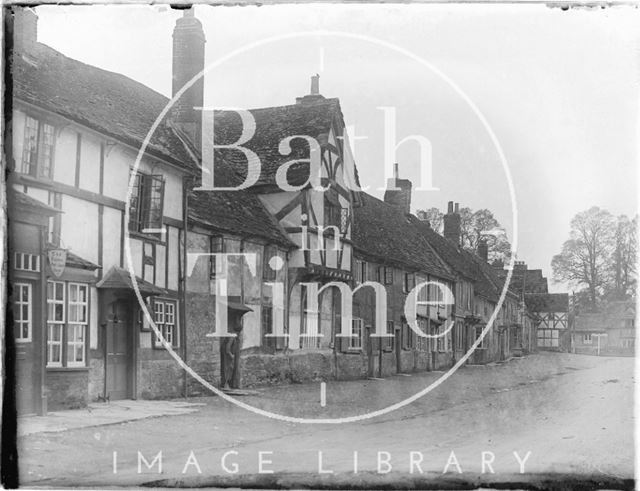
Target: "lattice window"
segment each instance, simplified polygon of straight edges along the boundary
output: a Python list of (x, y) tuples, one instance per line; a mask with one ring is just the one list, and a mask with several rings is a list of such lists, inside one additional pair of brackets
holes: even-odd
[(158, 235), (162, 234), (164, 187), (165, 182), (162, 175), (149, 175), (137, 173), (134, 178), (130, 201), (130, 211), (129, 230), (152, 235)]

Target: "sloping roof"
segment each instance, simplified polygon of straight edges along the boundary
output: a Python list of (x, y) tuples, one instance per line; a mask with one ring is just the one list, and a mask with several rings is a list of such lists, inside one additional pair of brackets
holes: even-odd
[(525, 294), (525, 304), (528, 309), (534, 312), (568, 312), (569, 306), (569, 297), (567, 293), (559, 293), (555, 294), (545, 293), (531, 293), (529, 294)]
[(423, 234), (428, 242), (435, 251), (454, 271), (468, 280), (473, 281), (477, 275), (477, 271), (472, 261), (460, 251), (458, 247), (452, 242), (436, 232), (426, 223), (412, 214), (409, 218), (414, 226)]
[[(74, 253), (68, 250), (67, 249), (66, 256), (66, 266), (80, 269), (91, 270), (96, 270), (102, 267), (90, 261), (85, 259)], [(58, 249), (58, 247), (51, 243), (47, 243), (47, 250), (54, 249)]]
[(236, 191), (191, 191), (189, 195), (189, 225), (195, 225), (221, 232), (226, 232), (246, 237), (258, 237), (282, 246), (286, 248), (292, 248), (296, 247), (281, 226), (271, 214), (267, 212), (260, 200), (257, 196), (245, 190)]
[[(113, 266), (96, 285), (97, 288), (106, 289), (119, 289), (134, 290), (133, 285), (129, 271), (119, 267)], [(166, 291), (136, 276), (135, 277), (138, 289), (142, 295), (163, 295), (167, 293)]]
[[(297, 138), (291, 142), (291, 153), (282, 155), (279, 150), (280, 143), (286, 138), (296, 135), (310, 136), (318, 140), (321, 135), (328, 135), (335, 118), (343, 119), (338, 99), (319, 97), (298, 104), (254, 109), (249, 110), (255, 121), (255, 131), (249, 140), (241, 145), (256, 153), (261, 161), (260, 176), (255, 186), (276, 186), (275, 177), (277, 169), (283, 164), (292, 160), (309, 158), (309, 147), (306, 141)], [(230, 145), (238, 142), (243, 130), (243, 123), (240, 115), (235, 111), (214, 111), (214, 141), (216, 145)], [(239, 150), (217, 149), (214, 157), (229, 163), (237, 174), (244, 180), (247, 174), (247, 160)], [(291, 166), (287, 175), (288, 182), (292, 185), (301, 185), (309, 178), (309, 163), (298, 163)]]
[(362, 206), (354, 208), (354, 227), (352, 237), (354, 248), (364, 255), (382, 264), (388, 264), (410, 270), (423, 271), (445, 279), (452, 279), (452, 273), (446, 264), (440, 259), (422, 234), (410, 219), (394, 207), (370, 195), (360, 192)]
[(597, 331), (601, 332), (606, 330), (607, 324), (607, 318), (604, 314), (600, 313), (585, 313), (579, 315), (575, 317), (575, 330), (580, 331)]
[(53, 216), (62, 212), (62, 211), (48, 205), (24, 193), (17, 190), (10, 186), (7, 186), (7, 203), (9, 208), (18, 209), (25, 211), (30, 210), (34, 211), (42, 215), (49, 216)]
[[(541, 269), (522, 269), (516, 267), (513, 271), (510, 284), (510, 289), (522, 296), (523, 293), (548, 293), (548, 285), (547, 278), (543, 276)], [(508, 270), (504, 269), (498, 269), (494, 267), (493, 269), (496, 275), (503, 280), (507, 278)]]
[[(28, 61), (18, 54), (13, 57), (13, 93), (15, 98), (58, 114), (113, 138), (139, 148), (156, 119), (170, 100), (146, 86), (123, 75), (105, 70), (74, 60), (43, 44), (37, 43), (28, 56), (33, 62)], [(146, 152), (193, 171), (197, 169), (182, 143), (172, 130), (163, 121), (152, 136)]]

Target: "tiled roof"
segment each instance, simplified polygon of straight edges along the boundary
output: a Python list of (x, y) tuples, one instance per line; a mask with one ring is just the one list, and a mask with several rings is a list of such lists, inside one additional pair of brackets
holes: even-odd
[(413, 215), (410, 215), (410, 220), (414, 225), (425, 237), (428, 242), (435, 251), (455, 272), (471, 281), (474, 280), (477, 274), (477, 269), (473, 263), (466, 255), (462, 254), (462, 251), (452, 242), (436, 232), (426, 223)]
[[(96, 285), (97, 288), (106, 289), (119, 289), (134, 290), (133, 285), (129, 271), (119, 267), (113, 266)], [(136, 276), (137, 287), (142, 295), (163, 295), (167, 293), (166, 291)]]
[(362, 206), (354, 208), (354, 230), (352, 236), (355, 249), (366, 257), (382, 264), (387, 264), (409, 270), (426, 272), (444, 279), (452, 279), (452, 273), (446, 264), (440, 259), (411, 219), (396, 208), (366, 193), (359, 193), (362, 202)]
[[(245, 237), (258, 237), (286, 248), (292, 248), (296, 245), (290, 240), (281, 226), (271, 214), (267, 212), (260, 200), (256, 195), (246, 190), (239, 190), (235, 191), (191, 191), (189, 197), (189, 223), (217, 231), (235, 234)], [(220, 180), (216, 185), (221, 187), (229, 185)], [(218, 177), (222, 169), (218, 169), (216, 173)]]
[(31, 209), (43, 215), (52, 216), (63, 212), (38, 200), (9, 186), (7, 195), (8, 199), (8, 207), (23, 210)]
[[(523, 269), (515, 268), (511, 278), (510, 289), (519, 294), (526, 293), (548, 293), (548, 285), (547, 278), (542, 275), (542, 270), (538, 269)], [(494, 268), (495, 274), (502, 279), (506, 279), (508, 270), (504, 269), (498, 269)]]
[[(74, 253), (68, 250), (67, 249), (66, 256), (66, 266), (81, 269), (91, 270), (95, 270), (102, 267), (90, 261), (85, 259)], [(53, 249), (57, 249), (58, 247), (51, 243), (47, 243), (47, 250)]]
[[(13, 85), (15, 98), (63, 116), (115, 139), (139, 148), (156, 119), (170, 100), (146, 86), (120, 74), (111, 72), (74, 60), (43, 44), (37, 43), (29, 54), (30, 62), (17, 54), (13, 58)], [(148, 153), (195, 171), (194, 163), (181, 142), (171, 129), (163, 121), (154, 133), (147, 149)]]
[(530, 311), (537, 312), (568, 312), (569, 306), (569, 297), (567, 293), (552, 294), (548, 293), (531, 293), (529, 294), (525, 294), (525, 304)]
[[(299, 139), (294, 140), (290, 143), (292, 150), (290, 154), (282, 155), (279, 150), (280, 143), (286, 138), (296, 135), (310, 136), (317, 139), (321, 135), (328, 135), (333, 121), (343, 119), (338, 99), (320, 97), (309, 102), (283, 106), (253, 109), (249, 110), (255, 120), (255, 131), (251, 139), (241, 145), (256, 153), (261, 161), (261, 174), (255, 186), (276, 187), (275, 177), (277, 169), (286, 162), (292, 160), (309, 158), (309, 147), (306, 141)], [(214, 111), (214, 121), (215, 145), (229, 145), (239, 141), (243, 128), (242, 119), (236, 111)], [(237, 150), (217, 149), (215, 157), (229, 163), (243, 180), (247, 174), (247, 161), (243, 154)], [(299, 163), (291, 166), (287, 175), (288, 182), (292, 185), (301, 185), (309, 178), (309, 163)]]
[(609, 320), (605, 314), (601, 313), (584, 313), (575, 317), (575, 330), (580, 331), (587, 331), (602, 332), (606, 330), (607, 326)]

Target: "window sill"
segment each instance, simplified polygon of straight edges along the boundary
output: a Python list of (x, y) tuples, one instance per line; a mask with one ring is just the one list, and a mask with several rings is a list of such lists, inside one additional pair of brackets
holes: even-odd
[(342, 353), (349, 354), (361, 354), (362, 352), (362, 348), (348, 348), (347, 350)]
[(89, 371), (89, 367), (85, 366), (81, 367), (75, 367), (53, 366), (47, 366), (46, 369), (47, 372), (87, 372)]
[[(156, 234), (147, 234), (140, 232), (136, 231), (128, 230), (128, 233), (131, 238), (133, 238), (150, 241), (159, 244), (165, 244), (167, 240), (163, 240), (157, 237)], [(158, 233), (157, 235), (162, 235), (162, 233)]]

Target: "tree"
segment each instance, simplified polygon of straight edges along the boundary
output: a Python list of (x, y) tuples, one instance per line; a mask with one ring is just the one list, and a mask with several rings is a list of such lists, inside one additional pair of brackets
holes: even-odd
[(491, 262), (497, 259), (507, 262), (511, 256), (511, 248), (510, 243), (503, 228), (490, 210), (486, 209), (481, 209), (474, 212), (469, 208), (464, 208), (460, 210), (461, 220), (461, 238), (463, 247), (473, 252), (477, 252), (478, 243), (483, 239), (487, 242), (489, 253), (489, 261)]
[(614, 240), (615, 220), (609, 212), (598, 207), (593, 207), (588, 210), (577, 214), (571, 221), (570, 238), (564, 242), (561, 252), (553, 257), (552, 262), (553, 277), (555, 281), (565, 281), (578, 286), (585, 286), (588, 292), (589, 303), (592, 309), (596, 308), (599, 298), (603, 294), (607, 281), (607, 276), (611, 263), (611, 257), (614, 246)]
[[(486, 240), (489, 250), (489, 262), (498, 259), (508, 263), (511, 256), (511, 246), (504, 230), (491, 211), (487, 209), (482, 209), (474, 212), (471, 208), (460, 208), (459, 213), (461, 221), (460, 228), (461, 245), (466, 249), (475, 253), (480, 239)], [(416, 214), (420, 219), (429, 221), (431, 228), (440, 234), (443, 234), (444, 214), (437, 208), (433, 207), (425, 210), (417, 210)]]
[(443, 229), (443, 219), (444, 215), (438, 208), (434, 207), (425, 210), (417, 210), (416, 215), (422, 220), (428, 220), (431, 228), (438, 233), (442, 235)]
[(610, 296), (615, 299), (625, 299), (635, 295), (636, 275), (636, 265), (638, 218), (637, 214), (631, 221), (626, 215), (621, 215), (617, 219), (614, 238), (615, 242), (614, 248), (611, 260), (610, 285)]

